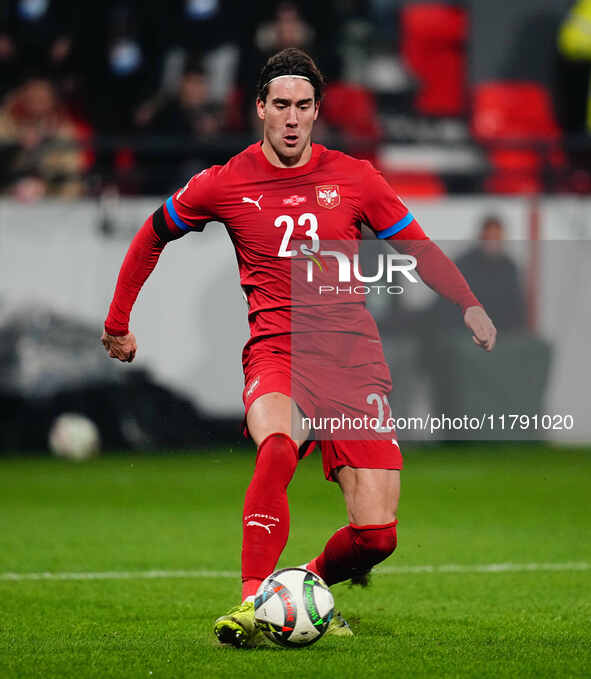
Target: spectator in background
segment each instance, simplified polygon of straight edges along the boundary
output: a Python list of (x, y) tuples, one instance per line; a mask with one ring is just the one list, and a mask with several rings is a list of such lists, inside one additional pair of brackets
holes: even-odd
[(85, 78), (82, 101), (86, 103), (85, 115), (91, 122), (94, 129), (103, 136), (96, 148), (95, 164), (98, 180), (93, 187), (93, 192), (114, 191), (126, 194), (135, 194), (141, 189), (134, 146), (127, 141), (127, 135), (135, 131), (135, 118), (138, 108), (145, 99), (156, 91), (160, 76), (162, 56), (166, 39), (166, 32), (162, 17), (166, 15), (166, 8), (154, 0), (106, 0), (100, 3), (85, 4), (80, 36), (81, 69)]
[[(544, 413), (544, 395), (549, 373), (552, 351), (551, 346), (526, 326), (526, 309), (518, 268), (505, 249), (505, 229), (502, 219), (496, 215), (489, 215), (482, 220), (476, 244), (455, 261), (479, 301), (485, 306), (499, 332), (497, 352), (492, 360), (481, 361), (475, 354), (471, 342), (462, 340), (464, 329), (455, 309), (436, 302), (425, 315), (419, 352), (416, 359), (424, 374), (430, 401), (429, 412), (444, 413), (451, 418), (467, 416), (500, 415), (507, 413)], [(442, 438), (446, 440), (459, 440), (536, 438), (536, 432), (523, 432), (483, 429), (472, 436), (466, 431), (446, 431)]]
[[(523, 293), (517, 266), (504, 249), (505, 231), (503, 221), (498, 216), (490, 215), (482, 220), (477, 243), (456, 260), (456, 264), (478, 298), (494, 320), (495, 325), (500, 332), (526, 330), (526, 312)], [(428, 319), (427, 326), (429, 331), (445, 330), (456, 326), (461, 328), (461, 321), (452, 305), (447, 305), (444, 300), (437, 300), (434, 306), (427, 314)]]
[[(560, 123), (569, 135), (591, 135), (591, 0), (576, 0), (561, 25), (558, 34), (559, 67), (558, 88), (558, 111)], [(575, 166), (583, 170), (587, 175), (587, 180), (580, 186), (589, 192), (591, 185), (589, 174), (591, 152), (588, 147), (571, 149), (571, 158)], [(577, 177), (577, 184), (581, 183)]]
[(193, 64), (199, 62), (209, 81), (209, 90), (212, 98), (219, 102), (224, 102), (233, 88), (239, 53), (238, 44), (241, 34), (249, 32), (244, 20), (247, 16), (250, 21), (254, 9), (251, 3), (236, 3), (231, 0), (176, 0), (162, 18), (163, 30), (167, 36), (159, 96), (164, 96), (177, 91), (183, 72)]
[(308, 46), (312, 43), (314, 36), (314, 29), (306, 23), (296, 3), (286, 1), (279, 4), (274, 19), (259, 26), (256, 35), (256, 44), (260, 51), (266, 53), (272, 52), (276, 49), (288, 46)]
[(227, 0), (177, 0), (169, 9), (166, 16), (162, 17), (172, 45), (182, 48), (185, 54), (186, 63), (196, 59), (201, 59), (204, 53), (215, 49), (225, 42), (237, 41), (240, 31), (243, 27), (240, 20), (242, 11)]
[[(254, 34), (254, 46), (242, 51), (238, 74), (239, 87), (241, 92), (255, 92), (257, 79), (260, 72), (270, 55), (289, 47), (294, 47), (303, 49), (314, 56), (315, 52), (314, 46), (315, 32), (311, 25), (307, 23), (296, 3), (287, 1), (279, 3), (276, 7), (275, 13), (270, 20), (263, 20), (256, 28)], [(242, 96), (241, 106), (235, 107), (239, 112), (239, 117), (229, 120), (232, 128), (259, 128), (259, 122), (254, 113), (253, 101), (248, 97)]]
[(209, 87), (204, 71), (198, 66), (190, 65), (183, 74), (176, 95), (155, 112), (150, 125), (150, 131), (161, 134), (178, 135), (196, 139), (208, 139), (219, 133), (222, 122), (219, 109), (209, 98)]
[(161, 67), (160, 59), (164, 39), (157, 23), (164, 9), (149, 4), (130, 1), (110, 1), (99, 6), (89, 6), (84, 17), (84, 42), (83, 67), (88, 79), (86, 87), (90, 113), (96, 128), (106, 133), (117, 134), (131, 132), (134, 127), (134, 115), (142, 100), (151, 95), (157, 88)]
[(223, 113), (220, 105), (211, 99), (208, 80), (200, 64), (194, 63), (188, 66), (181, 78), (177, 90), (172, 97), (164, 101), (159, 98), (146, 102), (141, 111), (142, 115), (135, 118), (138, 126), (155, 135), (168, 138), (173, 142), (171, 155), (162, 151), (154, 156), (145, 152), (137, 158), (144, 174), (143, 181), (143, 189), (149, 192), (160, 193), (183, 182), (185, 177), (192, 174), (204, 167), (223, 161), (227, 155), (225, 148), (216, 149), (216, 144), (208, 143), (218, 138), (223, 126)]
[(563, 121), (567, 129), (572, 132), (591, 131), (591, 0), (578, 0), (573, 5), (561, 25), (558, 36), (558, 46), (560, 54), (565, 61), (564, 65), (566, 80), (563, 84), (565, 97), (562, 102)]
[(3, 183), (18, 198), (25, 200), (34, 200), (50, 194), (65, 197), (74, 197), (82, 194), (84, 188), (83, 173), (88, 167), (88, 155), (76, 144), (88, 137), (88, 129), (70, 117), (58, 97), (56, 90), (48, 79), (40, 77), (31, 77), (22, 85), (7, 96), (0, 110), (0, 144), (3, 150)]
[(0, 96), (18, 84), (23, 71), (34, 70), (53, 77), (67, 74), (73, 67), (72, 57), (77, 32), (79, 8), (66, 1), (46, 0), (9, 0), (2, 3), (0, 10)]
[[(330, 145), (343, 143), (342, 136), (348, 140), (347, 150), (357, 156), (374, 160), (374, 146), (380, 136), (376, 104), (372, 94), (364, 85), (347, 82), (342, 59), (338, 52), (338, 42), (347, 19), (361, 14), (363, 2), (336, 3), (294, 2), (284, 0), (267, 7), (267, 11), (255, 28), (252, 41), (255, 46), (244, 46), (238, 72), (238, 78), (241, 92), (254, 92), (257, 77), (263, 65), (271, 54), (288, 47), (295, 47), (303, 49), (314, 56), (327, 77), (328, 85), (324, 95), (315, 136), (316, 141)], [(230, 116), (230, 127), (234, 129), (247, 126), (256, 128), (260, 123), (252, 117), (253, 102), (243, 97), (240, 105), (232, 109), (241, 113), (233, 121)], [(334, 133), (338, 134), (338, 139), (334, 140)]]
[(504, 249), (505, 228), (501, 219), (496, 216), (486, 216), (482, 222), (478, 242), (475, 246), (457, 259), (456, 264), (469, 282), (484, 307), (490, 310), (498, 331), (513, 331), (524, 330), (526, 325), (526, 312), (523, 293), (517, 266)]

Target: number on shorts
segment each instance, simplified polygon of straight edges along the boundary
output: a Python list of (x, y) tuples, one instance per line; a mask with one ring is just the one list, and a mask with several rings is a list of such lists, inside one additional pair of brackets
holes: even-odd
[(376, 404), (378, 412), (378, 425), (375, 429), (376, 432), (383, 433), (392, 432), (392, 427), (388, 425), (387, 420), (391, 418), (391, 409), (387, 398), (385, 395), (381, 395), (377, 393), (370, 393), (366, 399), (368, 405)]

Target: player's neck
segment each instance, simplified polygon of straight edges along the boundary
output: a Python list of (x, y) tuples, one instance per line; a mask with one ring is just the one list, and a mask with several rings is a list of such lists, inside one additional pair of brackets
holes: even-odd
[(273, 146), (269, 143), (267, 139), (264, 139), (261, 148), (262, 151), (269, 163), (276, 167), (283, 168), (293, 168), (302, 166), (308, 163), (312, 154), (312, 146), (311, 142), (305, 146), (300, 156), (292, 157), (285, 157), (277, 153)]

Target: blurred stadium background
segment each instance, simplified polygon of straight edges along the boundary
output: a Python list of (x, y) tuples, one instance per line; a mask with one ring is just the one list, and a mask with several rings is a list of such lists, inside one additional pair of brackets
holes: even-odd
[[(193, 173), (225, 159), (259, 137), (252, 99), (257, 74), (268, 55), (285, 46), (302, 46), (314, 55), (329, 80), (315, 139), (373, 161), (408, 203), (426, 229), (462, 267), (502, 332), (498, 357), (476, 368), (459, 361), (453, 394), (423, 356), (424, 337), (453, 333), (457, 325), (424, 288), (396, 303), (371, 299), (385, 338), (396, 384), (393, 400), (397, 414), (421, 414), (443, 401), (460, 411), (480, 396), (469, 389), (473, 369), (489, 371), (496, 379), (481, 389), (487, 411), (572, 414), (577, 425), (570, 431), (548, 431), (538, 438), (589, 441), (585, 391), (591, 375), (585, 355), (589, 326), (587, 255), (591, 228), (590, 63), (588, 2), (521, 0), (499, 10), (484, 0), (460, 3), (374, 1), (241, 3), (218, 0), (177, 0), (163, 11), (161, 2), (110, 2), (81, 6), (66, 1), (10, 0), (0, 8), (0, 185), (3, 196), (0, 203), (0, 397), (3, 403), (0, 451), (44, 450), (51, 421), (63, 410), (87, 413), (98, 425), (106, 447), (138, 449), (193, 445), (237, 438), (242, 386), (240, 351), (248, 333), (230, 244), (219, 224), (167, 250), (134, 311), (133, 326), (141, 344), (136, 369), (108, 362), (97, 340), (125, 247), (146, 216)], [(482, 227), (485, 219), (499, 222), (489, 239)], [(413, 396), (397, 402), (396, 393)]]
[[(302, 46), (315, 57), (329, 82), (314, 140), (375, 162), (430, 234), (463, 270), (500, 329), (497, 351), (476, 356), (457, 318), (424, 287), (396, 300), (371, 299), (394, 377), (393, 413), (406, 416), (443, 412), (572, 416), (575, 426), (435, 434), (406, 431), (405, 537), (394, 561), (403, 571), (376, 579), (377, 592), (397, 626), (374, 618), (371, 594), (354, 625), (371, 645), (349, 649), (336, 676), (365, 672), (380, 654), (396, 651), (381, 671), (406, 676), (585, 676), (589, 670), (589, 513), (591, 419), (589, 415), (591, 291), (591, 0), (545, 0), (430, 2), (391, 0), (270, 1), (206, 0), (71, 2), (63, 0), (4, 0), (0, 6), (0, 436), (0, 597), (9, 623), (0, 625), (0, 669), (8, 676), (149, 676), (198, 676), (200, 662), (210, 663), (209, 676), (238, 676), (211, 648), (210, 622), (238, 596), (232, 575), (238, 570), (239, 512), (252, 461), (241, 453), (241, 349), (249, 333), (231, 245), (219, 223), (168, 247), (137, 302), (131, 323), (140, 347), (133, 367), (107, 359), (99, 339), (123, 253), (146, 216), (191, 175), (228, 157), (259, 138), (253, 96), (257, 73), (267, 56), (286, 46)], [(289, 561), (297, 564), (319, 547), (335, 522), (345, 520), (338, 499), (306, 461), (292, 496), (296, 506)], [(82, 413), (98, 427), (105, 458), (77, 467), (44, 458), (55, 419), (62, 413)], [(26, 573), (130, 573), (154, 569), (207, 569), (187, 581), (105, 583), (69, 581), (41, 588)], [(445, 565), (510, 562), (533, 563), (532, 575), (450, 575)], [(443, 573), (428, 582), (410, 574), (396, 602), (389, 597), (404, 572), (425, 564)], [(481, 447), (440, 443), (448, 439), (504, 439)], [(297, 671), (318, 673), (319, 654), (310, 654)], [(359, 603), (344, 587), (337, 594), (354, 613)], [(191, 665), (185, 658), (196, 638), (202, 639)], [(266, 676), (268, 655), (253, 664)], [(447, 619), (445, 634), (435, 623)]]

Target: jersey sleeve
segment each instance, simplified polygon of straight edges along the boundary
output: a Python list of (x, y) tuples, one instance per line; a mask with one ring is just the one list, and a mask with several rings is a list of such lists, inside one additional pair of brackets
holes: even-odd
[(165, 202), (163, 206), (163, 216), (170, 233), (177, 235), (191, 231), (202, 231), (208, 222), (217, 219), (218, 173), (222, 166), (214, 166), (191, 177), (185, 186), (172, 194)]
[(362, 181), (360, 201), (360, 212), (361, 220), (371, 228), (379, 239), (389, 238), (411, 240), (421, 240), (427, 237), (412, 214), (385, 179), (369, 162), (364, 161), (365, 170), (362, 174)]
[(143, 285), (155, 267), (162, 251), (168, 241), (174, 239), (175, 235), (166, 235), (164, 240), (158, 234), (156, 225), (162, 208), (148, 218), (141, 229), (137, 232), (129, 247), (120, 270), (114, 294), (104, 326), (107, 333), (113, 336), (122, 336), (129, 333), (129, 319), (132, 308)]

